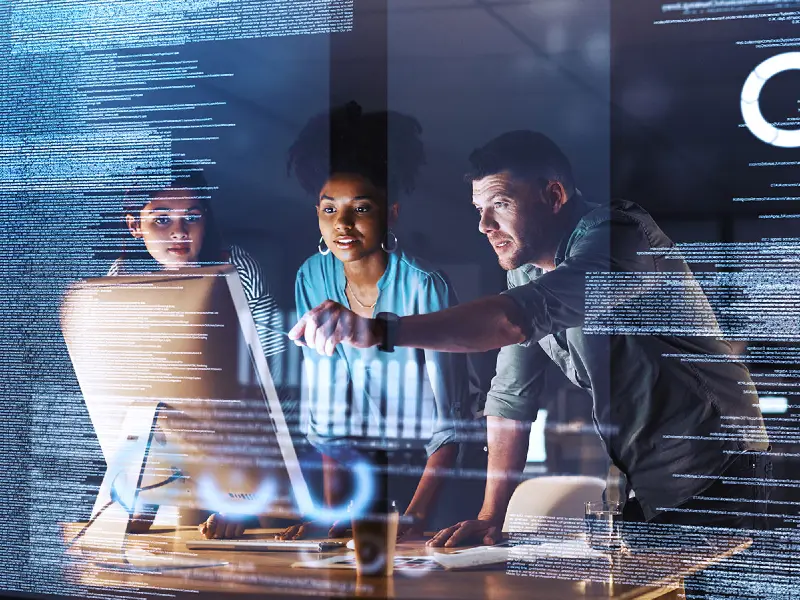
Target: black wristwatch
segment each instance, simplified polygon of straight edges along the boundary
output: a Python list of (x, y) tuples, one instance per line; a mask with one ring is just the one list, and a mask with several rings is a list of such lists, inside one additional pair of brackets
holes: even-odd
[(385, 352), (394, 352), (395, 344), (399, 327), (400, 319), (396, 314), (388, 312), (382, 312), (375, 315), (375, 320), (381, 323), (382, 327), (383, 340), (378, 346), (378, 350)]

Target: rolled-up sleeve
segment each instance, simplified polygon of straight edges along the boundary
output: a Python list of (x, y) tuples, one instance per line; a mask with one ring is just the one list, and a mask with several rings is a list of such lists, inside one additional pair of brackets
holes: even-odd
[[(544, 385), (544, 375), (549, 359), (538, 344), (528, 345), (509, 345), (501, 349), (497, 357), (495, 376), (492, 380), (490, 390), (487, 395), (485, 407), (483, 412), (484, 416), (495, 416), (520, 421), (534, 421), (540, 404), (540, 395)], [(507, 272), (507, 285), (510, 290), (526, 285), (540, 277), (542, 271), (531, 265), (524, 265), (519, 268)]]
[(529, 346), (513, 345), (502, 348), (498, 354), (496, 374), (491, 383), (491, 388), (487, 395), (484, 416), (494, 416), (519, 421), (534, 421), (541, 403), (541, 394), (544, 384), (544, 374), (550, 360), (538, 344)]

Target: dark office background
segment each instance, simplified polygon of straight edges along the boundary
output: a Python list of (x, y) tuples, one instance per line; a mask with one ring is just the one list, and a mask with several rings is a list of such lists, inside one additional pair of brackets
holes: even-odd
[[(266, 267), (274, 295), (287, 311), (293, 310), (293, 286), (296, 270), (316, 249), (319, 237), (313, 201), (286, 172), (286, 151), (308, 118), (334, 105), (356, 100), (367, 110), (390, 109), (410, 114), (422, 123), (427, 159), (414, 193), (401, 199), (401, 216), (396, 232), (404, 250), (446, 269), (463, 301), (504, 289), (505, 276), (484, 236), (479, 233), (469, 185), (463, 181), (470, 151), (502, 132), (515, 129), (541, 130), (558, 142), (573, 161), (580, 188), (591, 199), (605, 202), (609, 186), (609, 16), (607, 3), (581, 0), (511, 1), (407, 0), (387, 3), (378, 1), (356, 2), (355, 29), (345, 34), (209, 43), (181, 48), (182, 58), (196, 58), (205, 73), (234, 73), (232, 78), (201, 80), (192, 96), (195, 101), (224, 101), (227, 105), (206, 110), (216, 121), (235, 123), (235, 127), (221, 130), (219, 141), (184, 144), (189, 155), (211, 158), (216, 164), (208, 168), (209, 182), (219, 187), (213, 201), (229, 240), (241, 244), (259, 258)], [(493, 356), (476, 357), (476, 364), (486, 385), (493, 371)]]

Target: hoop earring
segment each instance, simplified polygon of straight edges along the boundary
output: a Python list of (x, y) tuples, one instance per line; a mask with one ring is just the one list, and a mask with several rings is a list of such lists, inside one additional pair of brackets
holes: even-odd
[(322, 255), (324, 256), (329, 254), (330, 253), (330, 249), (329, 248), (326, 244), (323, 237), (321, 237), (318, 246), (318, 252)]
[(381, 243), (381, 248), (387, 253), (392, 253), (396, 252), (399, 246), (399, 242), (397, 236), (389, 229), (386, 235), (386, 240)]

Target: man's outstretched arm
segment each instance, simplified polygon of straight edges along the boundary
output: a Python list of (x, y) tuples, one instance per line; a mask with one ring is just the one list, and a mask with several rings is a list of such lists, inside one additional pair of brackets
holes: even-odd
[[(446, 352), (481, 352), (523, 342), (526, 338), (525, 315), (522, 307), (512, 298), (502, 295), (484, 298), (437, 312), (401, 317), (395, 345)], [(379, 345), (384, 337), (383, 322), (361, 317), (339, 304), (329, 300), (307, 312), (289, 332), (289, 337), (298, 343), (314, 348), (321, 354), (331, 356), (337, 344), (344, 342), (359, 348), (366, 348)]]
[[(592, 235), (587, 234), (572, 245), (571, 254), (556, 268), (523, 285), (510, 289), (502, 294), (483, 298), (438, 312), (401, 317), (394, 345), (448, 352), (481, 352), (524, 342), (535, 343), (550, 333), (584, 325), (586, 272), (617, 270), (633, 270), (639, 263), (616, 261), (612, 267), (608, 251), (608, 228), (597, 227)], [(358, 316), (336, 302), (328, 300), (305, 314), (290, 332), (290, 339), (315, 349), (321, 354), (331, 356), (337, 344), (344, 343), (360, 348), (378, 345), (383, 341), (383, 323)]]
[(403, 317), (399, 328), (396, 342), (396, 346), (419, 348), (450, 352), (481, 352), (496, 349), (525, 341), (525, 317), (522, 307), (510, 297), (499, 295), (480, 299), (436, 313)]

